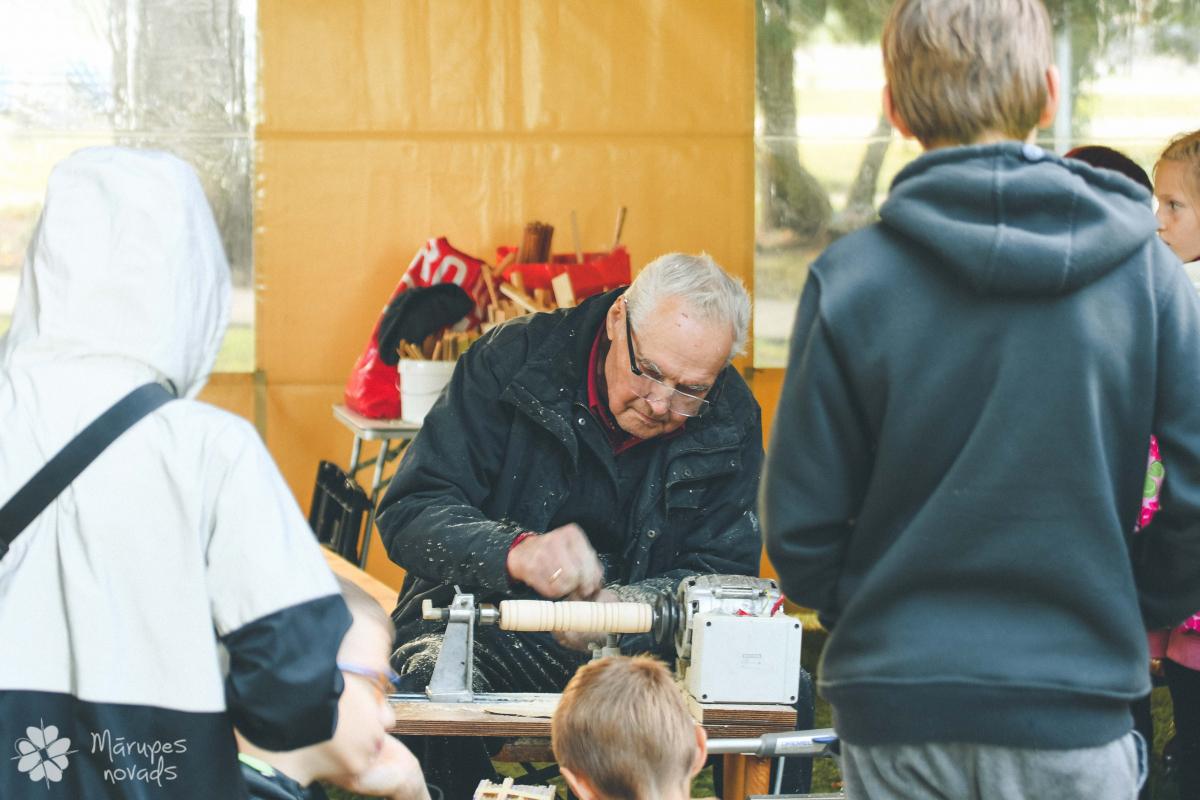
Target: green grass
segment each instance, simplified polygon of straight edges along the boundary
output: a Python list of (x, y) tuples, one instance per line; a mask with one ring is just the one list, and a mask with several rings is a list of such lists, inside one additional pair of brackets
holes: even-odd
[(801, 117), (826, 116), (879, 116), (882, 107), (881, 92), (875, 89), (850, 89), (842, 87), (835, 89), (810, 87), (802, 85), (797, 89), (797, 112)]
[[(1173, 95), (1100, 93), (1084, 90), (1079, 99), (1082, 111), (1090, 117), (1200, 117), (1200, 95), (1192, 94)], [(797, 91), (797, 112), (801, 117), (848, 116), (877, 117), (881, 111), (880, 92), (872, 89), (822, 88), (801, 85)]]
[(1089, 93), (1080, 97), (1080, 103), (1084, 106), (1082, 110), (1092, 118), (1104, 116), (1143, 117), (1200, 117), (1200, 95), (1110, 94)]
[(254, 368), (254, 347), (255, 339), (253, 326), (241, 325), (231, 325), (228, 329), (221, 349), (214, 366), (214, 372), (252, 372)]
[(793, 300), (800, 296), (807, 278), (809, 265), (821, 252), (817, 250), (787, 249), (761, 251), (755, 254), (755, 297), (763, 299)]
[[(254, 368), (254, 330), (252, 326), (230, 326), (214, 366), (214, 372), (252, 372)], [(7, 331), (11, 323), (11, 315), (0, 315), (0, 337)]]
[(1154, 740), (1151, 756), (1151, 768), (1149, 780), (1152, 800), (1177, 800), (1178, 792), (1176, 784), (1165, 782), (1163, 775), (1162, 753), (1165, 745), (1174, 735), (1173, 710), (1169, 690), (1165, 687), (1158, 687), (1151, 692), (1151, 711), (1154, 722)]
[(787, 361), (789, 340), (784, 339), (757, 337), (754, 340), (754, 366), (759, 369), (774, 368), (783, 368), (787, 366)]
[[(828, 638), (828, 633), (822, 629), (817, 621), (815, 612), (790, 606), (786, 610), (790, 615), (802, 620), (804, 627), (801, 661), (802, 666), (815, 682), (820, 655)], [(841, 778), (836, 763), (830, 759), (814, 760), (811, 793), (826, 793), (839, 790)], [(832, 713), (830, 704), (818, 694), (815, 703), (814, 728), (832, 727)]]

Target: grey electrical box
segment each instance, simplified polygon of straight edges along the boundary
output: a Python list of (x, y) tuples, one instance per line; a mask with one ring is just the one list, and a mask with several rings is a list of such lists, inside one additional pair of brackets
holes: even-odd
[(783, 615), (760, 617), (701, 612), (692, 619), (691, 661), (686, 678), (688, 691), (696, 700), (707, 703), (770, 704), (790, 705), (796, 701), (800, 681), (802, 628), (799, 620)]

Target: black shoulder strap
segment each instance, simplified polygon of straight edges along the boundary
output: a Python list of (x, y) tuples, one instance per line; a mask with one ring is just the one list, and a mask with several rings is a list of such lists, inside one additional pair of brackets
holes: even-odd
[(136, 389), (110, 408), (75, 437), (15, 494), (0, 510), (0, 559), (4, 556), (13, 540), (60, 495), (63, 490), (115, 440), (138, 421), (175, 397), (158, 383), (150, 383)]

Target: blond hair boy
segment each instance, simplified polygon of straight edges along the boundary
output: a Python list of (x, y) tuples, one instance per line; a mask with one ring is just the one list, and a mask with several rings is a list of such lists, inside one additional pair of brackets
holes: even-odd
[[(1200, 395), (1200, 300), (1174, 256), (1157, 236), (1148, 191), (1122, 175), (1049, 154), (1030, 141), (1035, 128), (1051, 124), (1058, 105), (1059, 75), (1051, 59), (1051, 22), (1039, 0), (896, 0), (883, 32), (884, 110), (901, 133), (918, 138), (927, 152), (897, 174), (877, 223), (837, 241), (811, 266), (800, 305), (761, 489), (760, 509), (767, 551), (789, 599), (818, 611), (829, 632), (817, 688), (833, 707), (847, 798), (1030, 798), (1132, 800), (1145, 776), (1146, 748), (1131, 728), (1130, 702), (1148, 693), (1146, 627), (1174, 625), (1200, 606)], [(1160, 514), (1134, 537), (1151, 433), (1157, 434), (1169, 483)]]
[(273, 752), (260, 749), (237, 733), (243, 776), (250, 790), (251, 800), (275, 800), (286, 797), (298, 800), (316, 800), (326, 795), (314, 781), (321, 779), (362, 794), (382, 796), (398, 800), (429, 800), (430, 795), (415, 757), (387, 731), (395, 719), (386, 697), (392, 690), (389, 660), (395, 632), (389, 615), (365, 590), (338, 575), (337, 582), (354, 621), (338, 649), (337, 664), (344, 676), (344, 688), (338, 703), (338, 721), (332, 739), (316, 745), (288, 752)]
[(690, 797), (691, 781), (704, 766), (706, 755), (706, 732), (693, 719), (666, 666), (651, 657), (608, 657), (582, 666), (568, 684), (552, 719), (552, 740), (555, 757), (574, 794), (583, 800), (685, 800)]
[(1062, 79), (1053, 61), (1051, 23), (1041, 0), (898, 0), (886, 22), (881, 41), (887, 84), (883, 93), (884, 110), (895, 127), (905, 136), (917, 138), (927, 150), (940, 147), (1026, 139), (1039, 127), (1047, 127), (1055, 118)]

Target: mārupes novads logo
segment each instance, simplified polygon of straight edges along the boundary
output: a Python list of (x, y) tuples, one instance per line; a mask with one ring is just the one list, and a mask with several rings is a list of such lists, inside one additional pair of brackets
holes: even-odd
[(66, 738), (59, 738), (57, 726), (45, 726), (42, 720), (39, 727), (27, 727), (26, 737), (17, 739), (13, 746), (18, 754), (11, 759), (18, 762), (17, 767), (20, 772), (27, 773), (32, 781), (45, 781), (48, 787), (50, 782), (60, 782), (64, 771), (69, 765), (67, 756), (77, 751), (69, 750), (70, 740)]

